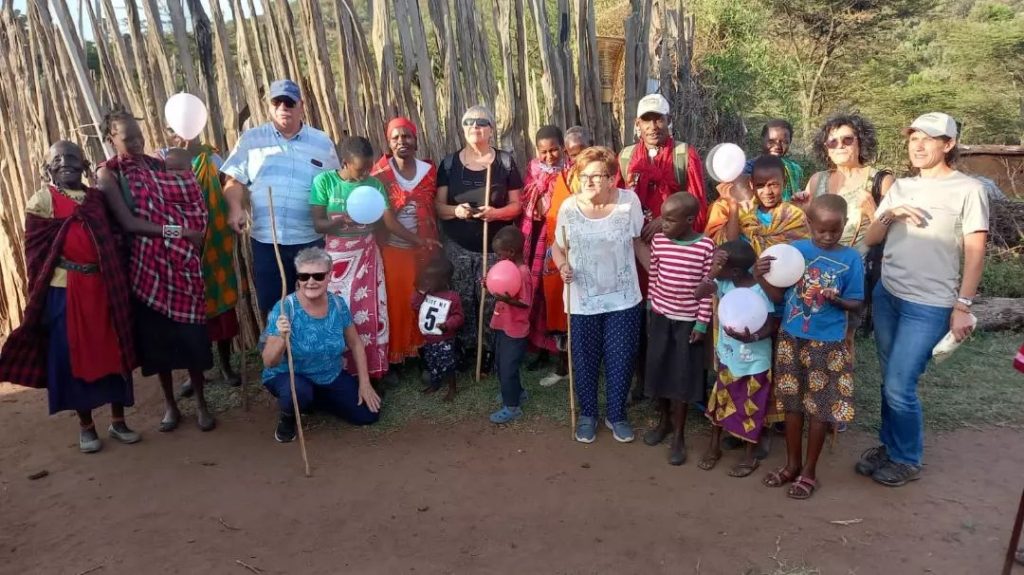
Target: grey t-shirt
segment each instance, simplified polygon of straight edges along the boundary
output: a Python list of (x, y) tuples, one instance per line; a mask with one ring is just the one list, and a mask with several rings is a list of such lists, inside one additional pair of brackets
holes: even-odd
[(918, 227), (904, 220), (894, 220), (887, 235), (881, 273), (882, 284), (893, 295), (910, 302), (941, 307), (952, 307), (958, 294), (964, 236), (989, 229), (989, 202), (982, 183), (958, 171), (941, 178), (928, 178), (914, 177), (897, 179), (877, 208), (876, 215), (902, 205), (918, 208), (926, 214), (926, 225)]

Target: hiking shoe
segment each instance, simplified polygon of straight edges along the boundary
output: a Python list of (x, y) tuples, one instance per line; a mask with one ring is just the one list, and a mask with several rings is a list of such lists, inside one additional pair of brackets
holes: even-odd
[(607, 419), (606, 418), (605, 424), (613, 433), (615, 440), (622, 443), (628, 443), (633, 441), (635, 437), (633, 429), (629, 422), (625, 420), (614, 423)]
[(102, 448), (102, 443), (94, 427), (90, 427), (89, 429), (80, 430), (79, 446), (81, 453), (94, 453), (99, 452)]
[(294, 416), (281, 415), (275, 432), (275, 440), (281, 443), (288, 443), (293, 441), (296, 436), (296, 421)]
[(505, 424), (515, 420), (523, 415), (522, 409), (519, 407), (515, 407), (503, 406), (501, 409), (491, 414), (489, 419), (492, 423), (499, 424)]
[(868, 449), (863, 452), (859, 460), (855, 466), (856, 473), (865, 476), (871, 476), (888, 461), (888, 457), (885, 445), (881, 445)]
[[(523, 389), (520, 395), (520, 404), (524, 403), (525, 401), (529, 399), (529, 395), (527, 390)], [(501, 392), (499, 391), (495, 398), (495, 399), (499, 404), (503, 404), (503, 398)]]
[(578, 442), (587, 443), (592, 443), (596, 437), (596, 417), (580, 416), (577, 421), (575, 434), (575, 438)]
[(555, 373), (551, 373), (544, 377), (539, 381), (539, 385), (543, 387), (551, 387), (559, 383), (565, 379), (565, 376), (561, 376)]
[(133, 444), (139, 442), (141, 439), (141, 435), (127, 427), (127, 425), (123, 422), (118, 422), (110, 425), (108, 429), (109, 436), (113, 439), (125, 444)]
[(871, 476), (874, 481), (883, 485), (894, 487), (902, 486), (911, 481), (919, 479), (921, 468), (914, 465), (894, 462), (890, 460), (885, 463), (878, 469)]

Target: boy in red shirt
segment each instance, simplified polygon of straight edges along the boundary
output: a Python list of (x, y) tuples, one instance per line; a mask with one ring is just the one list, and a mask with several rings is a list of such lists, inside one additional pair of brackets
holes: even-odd
[(494, 360), (500, 385), (503, 407), (489, 416), (492, 422), (498, 424), (508, 423), (522, 416), (520, 404), (525, 395), (520, 378), (520, 367), (528, 346), (530, 307), (532, 303), (533, 288), (531, 274), (523, 259), (524, 236), (519, 229), (510, 226), (501, 229), (494, 239), (494, 250), (500, 260), (508, 260), (517, 265), (521, 279), (521, 285), (515, 298), (505, 294), (493, 294), (497, 300), (490, 324), (495, 339), (494, 350)]
[(465, 321), (460, 296), (449, 287), (454, 271), (453, 264), (443, 256), (437, 256), (420, 273), (417, 279), (417, 289), (412, 298), (412, 307), (417, 316), (417, 324), (425, 339), (421, 351), (431, 381), (422, 391), (426, 394), (437, 392), (443, 383), (447, 383), (448, 390), (444, 398), (444, 402), (450, 402), (456, 394), (456, 375), (459, 359), (456, 347), (456, 336)]

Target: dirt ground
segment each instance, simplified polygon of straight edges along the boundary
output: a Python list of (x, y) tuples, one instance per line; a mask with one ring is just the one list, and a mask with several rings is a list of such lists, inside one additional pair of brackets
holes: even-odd
[[(511, 431), (476, 422), (445, 427), (422, 423), (384, 434), (348, 428), (311, 430), (307, 438), (315, 477), (303, 478), (298, 444), (280, 445), (272, 440), (273, 412), (267, 407), (221, 414), (217, 431), (202, 435), (191, 422), (170, 435), (155, 432), (161, 408), (155, 384), (140, 381), (130, 421), (145, 439), (133, 447), (105, 442), (104, 452), (88, 456), (77, 453), (77, 424), (71, 415), (46, 418), (45, 394), (0, 384), (0, 573), (47, 574), (446, 573), (662, 573), (985, 574), (999, 571), (1021, 488), (1021, 432), (1012, 429), (968, 430), (929, 437), (924, 479), (902, 489), (882, 488), (853, 473), (852, 464), (872, 437), (854, 432), (846, 434), (820, 467), (821, 491), (808, 502), (793, 501), (758, 482), (766, 469), (783, 461), (779, 442), (768, 463), (747, 480), (726, 477), (733, 453), (710, 473), (694, 465), (705, 437), (694, 438), (689, 462), (680, 469), (666, 465), (664, 448), (616, 444), (604, 429), (590, 447), (570, 441), (569, 431), (540, 421)], [(44, 469), (50, 474), (35, 481), (27, 477)], [(107, 413), (96, 419), (105, 430)]]

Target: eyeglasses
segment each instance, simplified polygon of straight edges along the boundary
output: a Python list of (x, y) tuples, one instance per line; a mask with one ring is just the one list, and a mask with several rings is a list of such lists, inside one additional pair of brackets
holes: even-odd
[(584, 184), (595, 183), (599, 183), (606, 179), (612, 177), (608, 174), (580, 174), (579, 177), (581, 183)]
[(301, 282), (306, 282), (312, 279), (319, 282), (324, 280), (327, 276), (327, 272), (305, 273), (299, 272), (301, 273), (297, 273), (297, 279)]
[(274, 108), (284, 105), (288, 109), (293, 109), (296, 105), (298, 103), (290, 98), (284, 97), (280, 97), (271, 99), (271, 103)]
[(830, 139), (825, 144), (827, 148), (832, 149), (836, 149), (840, 147), (851, 147), (857, 140), (857, 136), (844, 136), (840, 138), (836, 138)]
[(491, 121), (485, 118), (467, 118), (463, 120), (462, 125), (466, 127), (474, 126), (480, 128), (487, 127), (491, 127)]

